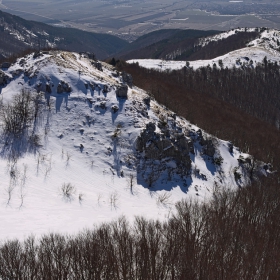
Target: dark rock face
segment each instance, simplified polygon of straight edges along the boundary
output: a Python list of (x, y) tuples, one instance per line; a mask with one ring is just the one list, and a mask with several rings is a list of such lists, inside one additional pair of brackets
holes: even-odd
[(205, 143), (203, 151), (205, 155), (210, 156), (208, 157), (213, 157), (215, 153), (216, 149), (215, 151), (215, 147), (212, 140), (205, 140)]
[(113, 113), (116, 113), (119, 109), (120, 108), (116, 105), (113, 105), (111, 108)]
[(150, 106), (150, 104), (151, 98), (148, 96), (143, 99), (144, 104), (148, 105), (146, 106)]
[(33, 55), (34, 60), (35, 59), (39, 57), (43, 56), (43, 53), (39, 51), (37, 53), (36, 51)]
[(228, 149), (230, 153), (233, 153), (233, 145), (230, 141), (228, 144)]
[(2, 85), (2, 86), (6, 84), (7, 84), (8, 79), (8, 75), (7, 77), (4, 72), (0, 70), (0, 85)]
[(151, 122), (145, 125), (147, 126), (136, 140), (135, 147), (138, 152), (143, 153), (146, 159), (151, 160), (161, 160), (165, 158), (169, 158), (174, 161), (175, 161), (177, 166), (176, 170), (183, 175), (187, 175), (187, 174), (191, 167), (191, 162), (189, 154), (190, 150), (189, 148), (190, 144), (189, 145), (190, 140), (182, 133), (177, 133), (170, 132), (169, 134), (173, 137), (166, 136), (168, 134), (160, 133), (156, 132), (156, 128), (155, 123)]
[(108, 85), (103, 85), (103, 89), (102, 92), (104, 93), (108, 93), (109, 91), (110, 90)]
[(107, 108), (106, 105), (106, 101), (101, 101), (99, 105), (100, 108), (102, 109), (106, 109)]
[(52, 93), (51, 85), (48, 83), (46, 83), (46, 92), (48, 93)]
[(101, 62), (97, 61), (96, 61), (92, 62), (92, 63), (97, 70), (102, 71), (103, 71), (102, 65)]
[(72, 90), (70, 85), (69, 87), (69, 84), (63, 81), (60, 81), (60, 82), (57, 87), (57, 93), (64, 93), (62, 92), (70, 93)]
[(202, 136), (202, 131), (199, 129), (197, 132), (197, 139), (199, 142), (202, 147), (203, 145), (203, 153), (208, 156), (211, 157), (213, 157), (216, 151), (214, 144), (212, 139), (205, 139), (203, 135)]
[(122, 77), (123, 83), (127, 84), (131, 89), (133, 85), (133, 80), (132, 75), (129, 74), (125, 72), (122, 72)]
[(118, 87), (116, 91), (116, 93), (117, 97), (122, 98), (127, 98), (128, 89), (127, 85), (122, 85)]

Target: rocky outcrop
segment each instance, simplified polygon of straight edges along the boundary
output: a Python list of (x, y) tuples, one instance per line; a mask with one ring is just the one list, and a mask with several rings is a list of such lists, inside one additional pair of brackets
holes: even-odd
[(60, 82), (57, 87), (57, 93), (65, 93), (63, 92), (70, 93), (72, 90), (70, 85), (69, 87), (69, 84), (63, 81), (60, 81)]
[(52, 91), (50, 83), (46, 83), (46, 92), (48, 93), (52, 93)]
[(203, 146), (203, 153), (208, 156), (211, 157), (213, 157), (216, 151), (215, 146), (213, 142), (213, 139), (208, 138), (204, 137), (201, 130), (199, 129), (197, 132), (197, 140), (198, 140), (200, 145)]
[(150, 102), (151, 100), (150, 96), (145, 96), (147, 97), (143, 98), (143, 101), (145, 105), (150, 106)]
[(189, 142), (192, 141), (186, 137), (183, 133), (174, 133), (173, 131), (169, 131), (169, 133), (161, 133), (168, 128), (168, 124), (166, 125), (167, 127), (160, 132), (156, 132), (156, 128), (155, 123), (151, 122), (147, 124), (145, 128), (136, 140), (135, 147), (138, 152), (144, 153), (144, 157), (149, 160), (161, 160), (165, 158), (169, 158), (175, 161), (177, 166), (176, 170), (186, 176), (191, 167), (191, 162), (189, 153), (190, 151), (190, 146)]
[(0, 70), (0, 87), (2, 84), (2, 86), (6, 84), (7, 84), (7, 80), (8, 78), (3, 71)]
[(117, 97), (122, 98), (127, 98), (128, 94), (127, 96), (128, 92), (128, 88), (127, 85), (121, 85), (117, 87), (116, 93)]
[(129, 74), (125, 72), (122, 72), (122, 79), (123, 83), (127, 84), (131, 89), (133, 85), (133, 80), (132, 75)]
[(103, 71), (102, 64), (102, 63), (98, 61), (95, 61), (91, 63), (93, 64), (93, 65), (97, 70), (102, 71)]
[(111, 108), (113, 113), (114, 113), (118, 112), (119, 108), (117, 105), (113, 105)]

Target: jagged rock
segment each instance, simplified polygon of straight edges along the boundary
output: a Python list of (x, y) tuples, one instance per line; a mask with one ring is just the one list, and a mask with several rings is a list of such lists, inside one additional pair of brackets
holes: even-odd
[(0, 70), (0, 85), (2, 85), (6, 84), (6, 77), (5, 73)]
[(264, 170), (267, 171), (271, 171), (272, 170), (272, 166), (271, 163), (267, 163), (269, 164), (265, 164), (263, 167)]
[(144, 98), (143, 101), (147, 106), (151, 106), (150, 105), (151, 98), (148, 96)]
[(26, 62), (26, 60), (22, 58), (19, 62), (20, 66), (23, 66)]
[(57, 87), (57, 93), (59, 93), (59, 94), (64, 92), (69, 93), (72, 91), (71, 86), (69, 86), (69, 84), (63, 81), (60, 81), (60, 82)]
[(43, 86), (41, 82), (38, 82), (36, 85), (37, 92), (40, 93), (38, 92), (42, 91), (42, 88)]
[(92, 63), (97, 70), (102, 71), (103, 71), (102, 65), (101, 62), (97, 61), (96, 61), (92, 62)]
[(230, 153), (233, 153), (233, 145), (230, 141), (228, 144), (228, 149)]
[(48, 93), (52, 93), (51, 85), (48, 83), (46, 83), (46, 92)]
[(155, 124), (152, 122), (148, 122), (150, 123), (146, 124), (146, 131), (150, 134), (155, 132), (156, 128)]
[(38, 51), (39, 52), (35, 52), (33, 56), (34, 60), (35, 59), (43, 55), (42, 52)]
[(94, 82), (90, 82), (90, 84), (89, 84), (92, 90), (95, 90), (96, 84)]
[(213, 157), (215, 153), (215, 147), (212, 140), (208, 139), (203, 141), (206, 141), (204, 142), (205, 144), (203, 148), (203, 153), (208, 156), (211, 157)]
[(192, 140), (188, 141), (188, 146), (189, 150), (192, 154), (196, 153), (194, 151), (194, 145), (192, 141), (190, 141)]
[(117, 98), (118, 97), (123, 98), (127, 98), (128, 89), (127, 85), (122, 85), (118, 87), (116, 91)]
[(149, 122), (138, 138), (136, 140), (135, 147), (137, 151), (141, 152), (145, 152), (145, 158), (153, 160), (158, 160), (164, 158), (172, 158), (178, 164), (176, 165), (180, 167), (185, 171), (189, 170), (191, 166), (191, 162), (189, 154), (189, 147), (188, 140), (183, 133), (178, 133), (171, 138), (165, 138), (165, 136), (156, 132), (156, 127), (153, 122)]
[(112, 72), (112, 76), (116, 78), (120, 77), (119, 76), (119, 72), (117, 70), (116, 72)]
[(104, 85), (103, 88), (102, 92), (104, 93), (108, 93), (109, 92), (109, 88), (108, 85)]
[(106, 101), (101, 101), (99, 105), (100, 108), (102, 109), (106, 109)]
[(116, 113), (119, 109), (120, 108), (116, 105), (113, 105), (111, 108), (114, 113)]
[(60, 93), (58, 94), (63, 93), (63, 88), (62, 84), (59, 83), (57, 87), (57, 93)]
[(123, 83), (127, 84), (131, 89), (133, 85), (133, 79), (131, 75), (125, 72), (122, 72), (122, 77)]

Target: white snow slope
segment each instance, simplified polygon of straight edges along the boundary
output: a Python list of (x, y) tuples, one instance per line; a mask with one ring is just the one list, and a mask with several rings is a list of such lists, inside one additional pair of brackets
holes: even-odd
[[(43, 83), (53, 85), (51, 94), (45, 94), (51, 100), (51, 110), (45, 107), (41, 123), (36, 132), (41, 138), (41, 147), (35, 151), (22, 150), (22, 154), (14, 166), (8, 161), (5, 147), (9, 144), (2, 134), (0, 146), (0, 174), (1, 178), (0, 197), (0, 239), (24, 238), (32, 234), (36, 236), (49, 232), (74, 233), (78, 231), (123, 215), (132, 220), (135, 215), (142, 215), (147, 218), (165, 219), (170, 214), (175, 202), (187, 197), (197, 198), (202, 201), (208, 199), (222, 184), (234, 189), (246, 183), (246, 176), (237, 159), (241, 156), (248, 157), (236, 148), (230, 154), (227, 141), (217, 140), (218, 151), (216, 155), (224, 159), (220, 167), (213, 164), (211, 160), (201, 153), (202, 148), (198, 142), (194, 142), (195, 155), (191, 156), (192, 164), (191, 173), (184, 182), (179, 175), (170, 181), (160, 177), (152, 189), (135, 180), (132, 193), (127, 181), (131, 173), (136, 179), (135, 154), (135, 140), (147, 122), (158, 123), (158, 110), (167, 114), (171, 113), (152, 100), (148, 110), (148, 117), (142, 115), (141, 111), (146, 105), (142, 102), (145, 92), (135, 87), (129, 90), (127, 99), (116, 98), (116, 86), (121, 83), (120, 78), (113, 78), (110, 66), (102, 72), (93, 67), (90, 60), (77, 54), (57, 51), (35, 58), (31, 55), (25, 57), (25, 62), (20, 60), (4, 72), (10, 76), (10, 82), (4, 87), (0, 87), (1, 97), (5, 105), (12, 100), (13, 95), (20, 93), (23, 88), (33, 91)], [(182, 118), (176, 117), (176, 125), (186, 131), (198, 132), (198, 128)], [(55, 89), (61, 80), (72, 86), (72, 93), (57, 94)], [(74, 192), (67, 198), (62, 195), (62, 185), (68, 183), (74, 185)], [(235, 181), (234, 170), (243, 175), (240, 180)], [(175, 161), (165, 159), (165, 164), (176, 167)], [(115, 114), (110, 108), (116, 104), (120, 109)], [(111, 89), (107, 94), (102, 91), (105, 84)], [(97, 105), (106, 100), (106, 110)], [(159, 202), (165, 193), (168, 198), (164, 203)], [(84, 85), (91, 83), (97, 85), (93, 89)], [(154, 164), (163, 164), (158, 160)]]
[[(189, 67), (191, 67), (195, 70), (201, 67), (205, 67), (209, 65), (211, 68), (215, 63), (218, 69), (220, 68), (219, 63), (220, 59), (223, 63), (223, 67), (233, 68), (234, 67), (238, 68), (243, 66), (246, 67), (255, 67), (258, 63), (262, 63), (265, 56), (270, 61), (280, 63), (280, 31), (273, 29), (266, 29), (261, 33), (261, 37), (248, 43), (246, 48), (239, 49), (209, 60), (205, 60), (189, 61)], [(150, 69), (156, 69), (162, 71), (169, 69), (172, 70), (178, 70), (186, 66), (186, 61), (170, 61), (155, 59), (135, 59), (127, 61), (129, 63), (139, 63), (140, 66)], [(218, 41), (233, 35), (237, 32), (244, 31), (244, 27), (239, 29), (236, 29), (216, 35), (201, 39), (200, 45), (206, 45), (212, 41)], [(255, 29), (248, 29), (247, 32), (251, 32)]]

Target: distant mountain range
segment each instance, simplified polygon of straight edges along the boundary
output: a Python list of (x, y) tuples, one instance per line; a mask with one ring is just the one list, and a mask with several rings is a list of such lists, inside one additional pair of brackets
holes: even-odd
[(231, 36), (223, 37), (219, 40), (212, 41), (207, 44), (201, 44), (205, 38), (224, 33), (212, 30), (207, 31), (197, 30), (162, 30), (150, 33), (137, 39), (118, 54), (116, 56), (124, 60), (135, 59), (156, 59), (179, 60), (188, 60), (190, 61), (202, 59), (211, 59), (228, 53), (229, 52), (246, 47), (246, 44), (260, 36), (260, 29), (251, 29), (249, 33), (245, 28), (232, 31)]
[(93, 52), (99, 59), (103, 59), (116, 53), (129, 45), (127, 41), (121, 39), (113, 35), (93, 33), (71, 28), (54, 27), (43, 23), (32, 21), (28, 21), (16, 16), (0, 11), (0, 57), (7, 57), (13, 54), (20, 53), (27, 49), (54, 48), (79, 52), (84, 51)]
[(0, 11), (0, 61), (4, 58), (12, 55), (21, 53), (27, 49), (34, 49), (51, 48), (79, 52), (90, 52), (95, 54), (98, 59), (116, 58), (125, 60), (134, 59), (157, 59), (180, 60), (186, 60), (211, 59), (245, 47), (247, 43), (260, 37), (261, 29), (254, 29), (248, 32), (244, 28), (220, 40), (212, 41), (207, 44), (201, 44), (206, 37), (217, 35), (222, 33), (220, 31), (210, 30), (194, 30), (190, 29), (186, 30), (170, 29), (160, 30), (143, 35), (133, 42), (129, 43), (113, 35), (88, 32), (77, 29), (56, 27), (42, 23), (33, 21), (28, 21), (16, 16)]

